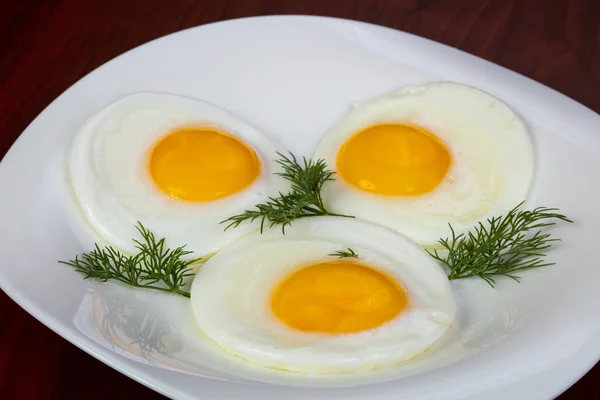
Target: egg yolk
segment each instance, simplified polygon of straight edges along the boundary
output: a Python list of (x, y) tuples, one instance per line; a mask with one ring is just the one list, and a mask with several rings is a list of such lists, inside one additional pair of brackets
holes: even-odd
[(403, 288), (381, 273), (365, 265), (354, 262), (335, 261), (316, 264), (300, 269), (282, 281), (276, 288), (272, 295), (271, 304), (274, 315), (290, 327), (299, 331), (334, 334), (353, 333), (376, 328), (391, 320), (408, 307), (407, 295)]
[(150, 173), (157, 187), (171, 198), (193, 202), (206, 202), (221, 199), (237, 193), (252, 184), (259, 174), (261, 166), (257, 155), (254, 150), (238, 139), (226, 133), (210, 128), (184, 128), (172, 132), (164, 137), (156, 144), (151, 153), (149, 165)]
[(420, 127), (404, 124), (383, 124), (369, 127), (353, 135), (341, 148), (337, 157), (337, 168), (340, 175), (346, 182), (362, 190), (376, 194), (391, 196), (415, 196), (427, 193), (436, 188), (443, 180), (449, 169), (451, 162), (451, 157), (447, 148), (435, 135)]

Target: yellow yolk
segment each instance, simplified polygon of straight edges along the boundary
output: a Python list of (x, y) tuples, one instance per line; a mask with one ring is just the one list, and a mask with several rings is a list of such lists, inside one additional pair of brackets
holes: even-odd
[(375, 194), (393, 196), (414, 196), (424, 194), (433, 190), (441, 183), (449, 169), (451, 162), (450, 153), (443, 143), (434, 135), (420, 127), (402, 124), (383, 124), (369, 127), (355, 134), (341, 148), (337, 157), (337, 168), (340, 175), (345, 181), (358, 188)]
[(391, 320), (408, 307), (408, 298), (403, 288), (381, 273), (365, 265), (353, 262), (337, 261), (316, 264), (304, 268), (294, 273), (282, 281), (272, 294), (271, 305), (275, 316), (292, 328), (300, 331), (336, 334), (358, 332), (375, 328)]
[(260, 162), (255, 151), (236, 138), (226, 133), (210, 128), (183, 128), (170, 133), (157, 143), (151, 153), (149, 165), (150, 173), (157, 187), (171, 198), (194, 202), (204, 202), (218, 200), (234, 194), (251, 185), (258, 176), (261, 168)]

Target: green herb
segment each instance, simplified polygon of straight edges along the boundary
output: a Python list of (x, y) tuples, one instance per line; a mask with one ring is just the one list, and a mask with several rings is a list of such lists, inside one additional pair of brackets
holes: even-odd
[(285, 228), (291, 224), (296, 219), (315, 216), (329, 216), (354, 217), (332, 213), (324, 206), (321, 191), (325, 182), (333, 180), (332, 176), (334, 172), (328, 170), (325, 161), (321, 159), (316, 161), (304, 159), (301, 165), (292, 153), (289, 157), (277, 152), (280, 159), (276, 161), (283, 168), (283, 172), (276, 174), (291, 182), (291, 189), (287, 194), (279, 193), (279, 197), (270, 197), (265, 203), (257, 204), (253, 210), (247, 210), (240, 214), (230, 217), (220, 223), (227, 223), (226, 229), (239, 226), (242, 222), (260, 219), (260, 232), (262, 233), (266, 224), (270, 227), (281, 224), (282, 232), (285, 233)]
[(146, 229), (138, 222), (136, 228), (142, 237), (141, 241), (133, 239), (139, 252), (133, 256), (127, 256), (109, 246), (101, 248), (96, 244), (95, 249), (80, 256), (76, 256), (74, 260), (59, 262), (70, 266), (83, 275), (85, 279), (91, 278), (100, 280), (104, 282), (108, 280), (116, 280), (131, 286), (174, 293), (190, 298), (190, 293), (182, 289), (186, 285), (185, 278), (194, 275), (190, 265), (200, 259), (183, 260), (181, 259), (193, 252), (184, 250), (184, 245), (173, 250), (165, 248), (165, 239), (163, 238), (157, 241), (153, 233)]
[(355, 251), (350, 248), (345, 249), (347, 250), (341, 250), (327, 255), (337, 257), (340, 259), (345, 258), (354, 258), (358, 259), (360, 258), (358, 254), (354, 252)]
[(449, 280), (473, 277), (478, 277), (484, 280), (493, 287), (495, 283), (494, 276), (505, 276), (518, 281), (517, 273), (524, 270), (552, 265), (555, 263), (544, 262), (545, 252), (550, 249), (553, 243), (560, 239), (552, 238), (550, 233), (543, 233), (541, 229), (554, 225), (557, 220), (571, 222), (566, 216), (556, 213), (559, 209), (539, 207), (531, 211), (520, 211), (521, 203), (504, 216), (488, 219), (486, 224), (480, 222), (472, 231), (466, 234), (456, 235), (454, 229), (450, 226), (452, 237), (448, 239), (442, 239), (438, 242), (448, 251), (448, 255), (442, 256), (436, 250), (427, 252), (450, 269)]

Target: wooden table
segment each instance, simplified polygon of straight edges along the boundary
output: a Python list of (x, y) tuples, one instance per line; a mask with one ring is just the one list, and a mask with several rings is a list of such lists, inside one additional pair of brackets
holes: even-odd
[[(4, 0), (0, 9), (0, 156), (4, 154), (23, 130), (51, 101), (72, 84), (103, 63), (132, 48), (155, 38), (183, 29), (224, 19), (271, 14), (316, 14), (361, 20), (406, 31), (453, 46), (528, 76), (569, 96), (600, 113), (600, 0), (389, 0), (238, 0)], [(0, 292), (0, 399), (153, 399), (161, 396), (121, 375), (62, 339), (27, 314), (4, 294)], [(600, 398), (600, 365), (596, 367), (562, 396), (560, 400)]]

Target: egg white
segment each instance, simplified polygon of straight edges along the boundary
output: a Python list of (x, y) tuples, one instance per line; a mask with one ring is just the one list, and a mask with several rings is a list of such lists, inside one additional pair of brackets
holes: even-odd
[[(222, 246), (255, 229), (258, 224), (244, 223), (237, 228), (225, 231), (222, 221), (249, 208), (286, 189), (287, 184), (273, 173), (279, 171), (279, 166), (273, 161), (280, 148), (252, 127), (219, 107), (193, 98), (157, 93), (140, 93), (123, 98), (98, 111), (84, 123), (72, 143), (68, 165), (68, 173), (75, 198), (99, 242), (109, 244), (130, 254), (136, 251), (131, 238), (138, 236), (134, 226), (138, 221), (173, 246), (186, 245), (186, 249), (194, 252), (193, 258), (215, 252)], [(175, 129), (189, 126), (212, 127), (226, 132), (240, 139), (255, 151), (261, 163), (260, 175), (251, 185), (240, 192), (226, 198), (211, 202), (200, 203), (173, 200), (157, 188), (149, 172), (148, 163), (150, 153), (155, 144)]]
[[(280, 229), (271, 229), (261, 234), (257, 232), (249, 235), (224, 248), (207, 262), (196, 275), (191, 288), (191, 302), (196, 321), (207, 336), (225, 351), (263, 367), (303, 373), (327, 373), (360, 372), (405, 361), (422, 353), (445, 333), (452, 323), (455, 313), (455, 303), (447, 277), (439, 265), (421, 248), (403, 236), (383, 227), (363, 221), (339, 217), (316, 217), (295, 221), (283, 235)], [(360, 262), (378, 270), (405, 287), (411, 307), (389, 322), (372, 330), (342, 335), (333, 335), (295, 331), (275, 317), (271, 308), (271, 295), (280, 282), (299, 269), (319, 262), (336, 260), (328, 254), (350, 247), (361, 256)]]
[(441, 184), (429, 193), (418, 196), (383, 196), (363, 191), (347, 184), (338, 173), (335, 180), (326, 184), (323, 191), (324, 202), (331, 211), (354, 216), (386, 226), (402, 233), (424, 246), (436, 246), (437, 241), (450, 235), (449, 222), (457, 234), (467, 231), (479, 220), (503, 214), (525, 200), (534, 171), (534, 157), (531, 139), (522, 121), (508, 106), (485, 92), (469, 86), (453, 83), (441, 82), (418, 86), (408, 87), (393, 93), (383, 95), (356, 106), (328, 133), (319, 145), (313, 157), (324, 159), (330, 169), (336, 171), (337, 153), (348, 139), (365, 128), (382, 123), (405, 123), (422, 127), (435, 135), (445, 144), (451, 155), (452, 163), (449, 171)]

